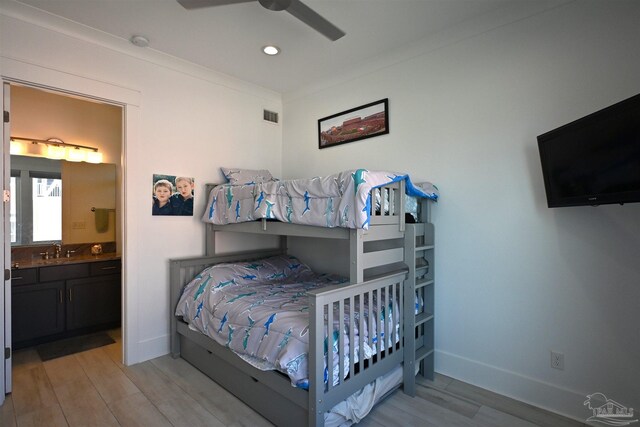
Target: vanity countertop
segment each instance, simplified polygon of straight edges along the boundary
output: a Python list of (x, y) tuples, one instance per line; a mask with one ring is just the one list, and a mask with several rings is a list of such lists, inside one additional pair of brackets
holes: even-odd
[(94, 255), (85, 255), (73, 256), (68, 258), (66, 257), (43, 259), (34, 259), (26, 261), (21, 261), (17, 263), (12, 263), (12, 269), (21, 269), (57, 265), (62, 265), (82, 263), (93, 262), (106, 261), (120, 259), (121, 255), (118, 253), (104, 253), (106, 254)]

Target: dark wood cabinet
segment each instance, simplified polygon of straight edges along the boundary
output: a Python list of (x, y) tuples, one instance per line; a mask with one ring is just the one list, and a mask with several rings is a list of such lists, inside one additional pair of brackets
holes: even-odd
[(105, 261), (50, 266), (13, 270), (12, 275), (12, 340), (14, 349), (33, 345), (43, 342), (119, 326), (121, 315), (121, 263), (118, 259)]
[(120, 302), (121, 298), (120, 287), (120, 274), (105, 276), (68, 280), (66, 285), (67, 295), (66, 325), (68, 330), (80, 329), (103, 324), (111, 324), (120, 320)]
[(61, 333), (65, 330), (65, 304), (64, 299), (65, 285), (64, 281), (19, 286), (12, 289), (12, 342), (21, 342), (30, 341), (50, 335)]

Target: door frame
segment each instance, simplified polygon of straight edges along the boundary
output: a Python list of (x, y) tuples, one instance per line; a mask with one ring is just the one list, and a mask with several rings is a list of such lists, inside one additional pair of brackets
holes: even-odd
[[(2, 157), (0, 164), (0, 174), (2, 182), (3, 195), (2, 212), (2, 232), (3, 240), (0, 251), (3, 262), (4, 271), (10, 270), (10, 230), (9, 225), (10, 205), (6, 197), (9, 186), (10, 173), (9, 162), (9, 150), (10, 120), (5, 123), (4, 112), (10, 112), (10, 85), (2, 81), (3, 116), (2, 129), (2, 142), (0, 150)], [(0, 343), (2, 343), (2, 350), (4, 362), (0, 372), (0, 405), (4, 404), (5, 394), (12, 392), (12, 374), (11, 370), (12, 364), (11, 341), (11, 280), (4, 273), (3, 290), (0, 294), (0, 314), (2, 326), (0, 326)], [(6, 354), (7, 348), (9, 349), (9, 355)]]
[[(9, 58), (4, 57), (0, 71), (4, 94), (4, 83), (17, 84), (57, 92), (64, 95), (76, 96), (122, 107), (122, 126), (121, 173), (119, 208), (122, 216), (119, 238), (122, 250), (122, 316), (123, 364), (128, 365), (139, 361), (138, 337), (134, 309), (138, 306), (137, 295), (130, 283), (135, 283), (132, 276), (135, 272), (135, 268), (129, 268), (128, 256), (134, 244), (127, 239), (128, 224), (127, 197), (126, 192), (128, 175), (126, 170), (127, 146), (133, 146), (138, 138), (138, 130), (140, 126), (140, 91), (117, 85)], [(3, 133), (2, 140), (4, 149), (2, 151), (3, 165), (8, 165), (10, 153), (8, 136)], [(4, 336), (5, 317), (10, 317), (10, 304), (7, 311), (6, 301), (1, 301), (0, 328)], [(6, 368), (9, 373), (8, 389), (3, 381), (1, 390), (7, 392), (11, 390), (10, 377), (10, 362)], [(10, 270), (10, 250), (4, 257), (4, 266)], [(6, 244), (9, 238), (3, 229), (3, 240)], [(5, 393), (0, 393), (0, 404), (2, 403)], [(10, 294), (10, 280), (5, 287)]]

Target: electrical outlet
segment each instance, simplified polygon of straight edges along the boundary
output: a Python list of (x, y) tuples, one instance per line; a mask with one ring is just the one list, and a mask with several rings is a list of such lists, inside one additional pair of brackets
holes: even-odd
[(551, 353), (551, 367), (555, 369), (562, 370), (564, 370), (564, 354), (562, 353), (551, 350), (550, 355)]

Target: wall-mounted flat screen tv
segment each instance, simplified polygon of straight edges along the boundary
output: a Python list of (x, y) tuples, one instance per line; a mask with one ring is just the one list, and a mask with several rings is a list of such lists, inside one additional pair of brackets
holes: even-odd
[(640, 202), (640, 94), (541, 135), (537, 137), (547, 198), (548, 207), (580, 206)]

